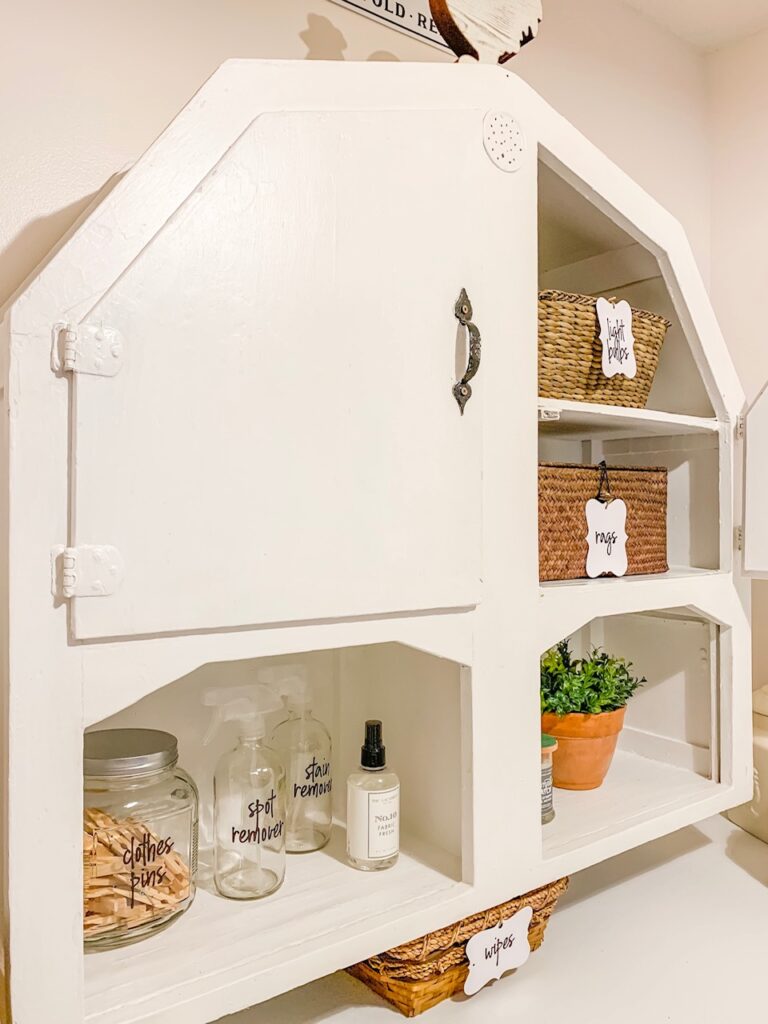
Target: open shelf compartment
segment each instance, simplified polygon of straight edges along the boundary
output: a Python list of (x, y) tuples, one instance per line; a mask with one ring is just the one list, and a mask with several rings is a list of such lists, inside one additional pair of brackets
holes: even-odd
[(613, 763), (601, 788), (582, 792), (554, 789), (556, 819), (541, 828), (544, 860), (570, 859), (576, 863), (588, 850), (656, 820), (688, 813), (701, 802), (717, 796), (720, 786), (720, 724), (721, 626), (691, 610), (679, 608), (597, 618), (570, 636), (572, 652), (579, 658), (596, 647), (632, 662), (634, 674), (647, 680), (627, 704), (626, 718)]
[[(180, 763), (200, 784), (200, 864), (197, 896), (190, 910), (163, 932), (133, 946), (85, 957), (86, 1021), (115, 1024), (143, 1021), (174, 1022), (180, 1006), (190, 1004), (184, 1020), (208, 1020), (204, 1009), (212, 990), (217, 990), (217, 1008), (226, 1005), (233, 1011), (357, 960), (371, 932), (369, 956), (403, 939), (414, 937), (407, 918), (434, 908), (443, 916), (450, 901), (468, 891), (468, 871), (462, 857), (470, 811), (464, 778), (468, 771), (469, 724), (463, 717), (470, 672), (457, 664), (393, 643), (252, 660), (206, 664), (92, 728), (145, 727), (164, 729), (179, 737)], [(254, 901), (234, 902), (217, 895), (212, 878), (212, 776), (217, 759), (236, 742), (235, 725), (224, 726), (209, 747), (202, 744), (210, 712), (199, 699), (206, 688), (253, 683), (258, 667), (297, 663), (307, 667), (314, 695), (313, 712), (329, 728), (333, 740), (334, 826), (329, 846), (312, 854), (288, 855), (284, 885), (270, 897)], [(401, 853), (397, 864), (385, 872), (364, 873), (346, 864), (344, 816), (346, 775), (358, 766), (365, 719), (382, 719), (388, 762), (401, 779)], [(279, 711), (268, 719), (268, 731), (282, 718)]]
[(602, 296), (613, 301), (625, 299), (635, 308), (663, 315), (671, 324), (662, 347), (657, 370), (647, 403), (647, 411), (701, 419), (723, 418), (722, 403), (678, 285), (663, 253), (640, 231), (606, 203), (600, 201), (591, 189), (574, 177), (568, 181), (555, 170), (542, 151), (539, 162), (539, 192), (538, 221), (540, 290), (552, 289), (597, 297)]
[(671, 570), (679, 575), (701, 571), (718, 571), (731, 557), (730, 540), (725, 531), (731, 506), (720, 516), (721, 460), (720, 433), (711, 430), (665, 435), (626, 430), (623, 437), (602, 439), (587, 435), (585, 439), (540, 428), (539, 439), (539, 462), (572, 463), (594, 466), (605, 460), (610, 474), (610, 467), (665, 467), (668, 472), (667, 511), (667, 554)]
[(539, 287), (617, 300), (626, 299), (633, 307), (659, 313), (670, 321), (646, 408), (629, 408), (550, 397), (538, 399), (539, 461), (596, 465), (604, 460), (609, 467), (665, 467), (668, 471), (667, 546), (670, 572), (661, 579), (730, 570), (732, 562), (732, 428), (682, 292), (664, 251), (574, 175), (562, 173), (544, 150), (540, 151), (538, 186)]

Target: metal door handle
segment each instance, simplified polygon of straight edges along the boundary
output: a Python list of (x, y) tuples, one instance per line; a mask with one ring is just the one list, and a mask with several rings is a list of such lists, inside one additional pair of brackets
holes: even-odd
[(481, 337), (478, 328), (472, 321), (472, 306), (466, 291), (463, 287), (456, 303), (454, 312), (461, 325), (467, 329), (469, 338), (469, 355), (467, 369), (462, 379), (455, 384), (452, 390), (463, 416), (466, 404), (472, 395), (472, 389), (469, 382), (478, 372), (481, 358)]

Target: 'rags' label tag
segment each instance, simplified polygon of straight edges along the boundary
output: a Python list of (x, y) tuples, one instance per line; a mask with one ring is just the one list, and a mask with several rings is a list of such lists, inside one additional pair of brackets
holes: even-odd
[(467, 944), (466, 952), (469, 963), (469, 971), (464, 988), (465, 995), (473, 995), (492, 980), (500, 978), (506, 972), (519, 967), (526, 963), (530, 955), (528, 932), (533, 912), (531, 907), (524, 907), (511, 917), (495, 926), (485, 930), (470, 938)]
[(631, 379), (635, 378), (637, 370), (634, 348), (634, 339), (632, 325), (632, 310), (628, 302), (624, 301), (614, 304), (604, 298), (598, 298), (596, 308), (600, 329), (600, 339), (602, 343), (602, 372), (608, 379), (620, 374)]
[(623, 499), (615, 499), (607, 503), (594, 498), (587, 501), (586, 510), (588, 551), (586, 569), (588, 577), (595, 578), (607, 573), (620, 577), (626, 574), (628, 566), (626, 547), (627, 538), (626, 527), (627, 507)]

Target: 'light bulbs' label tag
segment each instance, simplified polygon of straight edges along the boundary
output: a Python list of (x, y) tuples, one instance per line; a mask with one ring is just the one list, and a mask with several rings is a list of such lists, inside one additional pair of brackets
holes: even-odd
[(530, 955), (528, 932), (533, 913), (532, 907), (524, 907), (511, 917), (495, 926), (478, 933), (467, 941), (466, 953), (469, 963), (469, 971), (464, 987), (465, 994), (470, 996), (475, 994), (489, 982), (499, 978), (508, 971), (519, 967), (526, 963)]
[(586, 569), (588, 577), (595, 578), (607, 573), (620, 577), (626, 574), (628, 566), (626, 547), (627, 536), (626, 529), (627, 506), (622, 499), (615, 499), (610, 502), (604, 502), (594, 498), (587, 501), (586, 510), (588, 551)]
[(637, 370), (634, 348), (634, 339), (632, 327), (632, 310), (628, 302), (624, 301), (614, 304), (604, 298), (599, 298), (595, 305), (600, 327), (600, 339), (602, 343), (602, 372), (608, 379), (620, 374), (631, 379), (635, 378)]

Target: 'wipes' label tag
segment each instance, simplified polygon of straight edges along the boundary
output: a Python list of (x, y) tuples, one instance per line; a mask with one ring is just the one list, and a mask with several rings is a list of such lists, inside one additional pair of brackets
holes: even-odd
[(594, 498), (587, 501), (586, 510), (588, 551), (586, 569), (589, 578), (596, 578), (606, 573), (610, 573), (618, 577), (625, 575), (628, 567), (626, 544), (627, 538), (626, 527), (627, 505), (622, 499), (615, 499), (607, 503)]
[(528, 932), (533, 912), (531, 907), (524, 907), (510, 918), (473, 936), (467, 943), (466, 952), (469, 963), (469, 971), (464, 987), (465, 994), (472, 996), (489, 982), (499, 978), (508, 971), (519, 967), (526, 963), (530, 955)]
[(596, 308), (600, 329), (600, 339), (602, 343), (602, 372), (608, 379), (620, 374), (631, 379), (635, 378), (637, 370), (634, 348), (634, 339), (632, 325), (632, 310), (627, 300), (614, 304), (604, 298), (598, 298)]

